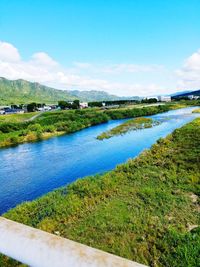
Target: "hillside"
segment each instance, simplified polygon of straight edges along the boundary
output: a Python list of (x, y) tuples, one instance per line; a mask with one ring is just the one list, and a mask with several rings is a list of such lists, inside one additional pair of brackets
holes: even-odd
[(29, 82), (21, 79), (17, 80), (9, 80), (4, 78), (0, 78), (0, 104), (22, 103), (33, 102), (40, 102), (53, 103), (58, 101), (59, 100), (72, 99), (70, 95), (69, 95), (67, 91), (64, 91), (58, 90), (36, 83)]
[(111, 95), (103, 91), (92, 90), (90, 91), (84, 91), (74, 90), (72, 91), (67, 91), (71, 94), (70, 95), (76, 98), (88, 101), (103, 101), (108, 100), (106, 101), (113, 100), (118, 100), (122, 98), (114, 95)]
[(200, 90), (196, 90), (194, 91), (188, 91), (177, 93), (172, 95), (172, 98), (176, 99), (177, 98), (187, 97), (187, 96), (191, 95), (196, 96), (200, 96)]
[(182, 91), (176, 92), (170, 95), (172, 97), (184, 94), (193, 92), (190, 90), (184, 90), (186, 91)]
[(35, 82), (30, 82), (22, 79), (16, 80), (9, 80), (5, 78), (1, 77), (0, 80), (0, 105), (15, 103), (16, 104), (32, 102), (57, 103), (60, 100), (70, 100), (79, 99), (82, 101), (91, 101), (112, 100), (119, 99), (119, 97), (113, 95), (109, 95), (108, 93), (101, 91), (82, 91), (74, 90), (76, 91), (64, 90), (60, 90), (45, 86)]

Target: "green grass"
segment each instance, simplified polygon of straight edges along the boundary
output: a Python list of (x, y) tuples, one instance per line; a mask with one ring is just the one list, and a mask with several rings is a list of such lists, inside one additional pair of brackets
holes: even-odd
[(16, 132), (12, 132), (3, 134), (0, 134), (0, 143), (5, 142), (5, 141), (11, 139), (9, 138), (15, 137), (15, 136), (20, 134), (22, 132), (20, 131)]
[[(105, 174), (88, 177), (79, 180), (67, 186), (50, 193), (34, 201), (25, 203), (3, 215), (10, 219), (53, 233), (59, 232), (61, 236), (89, 245), (150, 266), (185, 267), (195, 267), (200, 266), (199, 256), (200, 252), (200, 227), (196, 227), (200, 224), (199, 210), (200, 206), (199, 198), (200, 192), (200, 119), (197, 119), (183, 127), (174, 131), (171, 135), (164, 139), (160, 139), (150, 150), (145, 151), (138, 157), (118, 166), (116, 169)], [(16, 262), (7, 263), (8, 258), (0, 257), (3, 266), (19, 266)]]
[(23, 122), (29, 119), (37, 114), (39, 112), (34, 112), (32, 113), (16, 114), (4, 115), (0, 115), (0, 123), (12, 122), (13, 123)]
[(153, 127), (153, 126), (158, 124), (158, 122), (154, 121), (150, 118), (143, 118), (139, 117), (139, 118), (132, 119), (125, 122), (113, 128), (112, 129), (102, 133), (99, 135), (97, 137), (98, 140), (108, 139), (114, 136), (122, 135), (128, 132), (140, 129), (149, 128)]

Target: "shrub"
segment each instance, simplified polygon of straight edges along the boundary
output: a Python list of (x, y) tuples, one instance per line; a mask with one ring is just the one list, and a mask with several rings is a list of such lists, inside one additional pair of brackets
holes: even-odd
[(38, 123), (34, 124), (29, 125), (27, 129), (30, 131), (38, 131), (42, 132), (42, 126)]

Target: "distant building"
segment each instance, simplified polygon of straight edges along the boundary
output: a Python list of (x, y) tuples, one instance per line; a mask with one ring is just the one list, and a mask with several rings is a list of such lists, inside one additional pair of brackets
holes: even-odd
[(52, 109), (51, 106), (44, 106), (44, 110), (46, 111), (50, 111)]
[(44, 108), (43, 107), (39, 107), (35, 109), (38, 111), (44, 111)]
[(49, 106), (45, 106), (41, 107), (38, 107), (37, 110), (40, 111), (50, 111), (51, 109), (51, 107)]
[(199, 96), (191, 95), (186, 96), (189, 98), (187, 99), (194, 100), (199, 99)]
[(4, 115), (5, 113), (5, 108), (11, 108), (8, 106), (0, 106), (0, 115)]
[(162, 102), (171, 102), (171, 96), (158, 96), (158, 100)]
[(188, 95), (188, 97), (187, 95), (188, 99), (192, 100), (193, 98), (194, 100), (194, 95)]
[(18, 109), (10, 108), (6, 107), (5, 109), (4, 107), (4, 114), (23, 114), (24, 112), (24, 110), (22, 109)]
[(80, 105), (79, 103), (80, 108), (84, 109), (82, 108), (88, 108), (88, 103), (86, 102), (80, 102)]
[(51, 109), (51, 110), (55, 110), (58, 109), (58, 105), (50, 105)]

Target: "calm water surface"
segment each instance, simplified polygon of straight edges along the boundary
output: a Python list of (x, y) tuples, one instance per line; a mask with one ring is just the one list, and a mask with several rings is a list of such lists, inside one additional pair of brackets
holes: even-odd
[(124, 120), (118, 120), (85, 129), (76, 133), (50, 139), (42, 142), (25, 144), (15, 147), (0, 150), (0, 214), (21, 203), (28, 200), (32, 200), (56, 188), (70, 183), (80, 177), (93, 174), (100, 173), (113, 169), (116, 165), (136, 156), (143, 150), (152, 146), (160, 137), (164, 137), (177, 128), (192, 120), (199, 115), (191, 113), (194, 108), (186, 108), (155, 115), (151, 117), (162, 122), (161, 124), (152, 128), (135, 131), (133, 131), (122, 136), (115, 137), (102, 141), (97, 140), (96, 136), (102, 132), (107, 130), (120, 124)]

